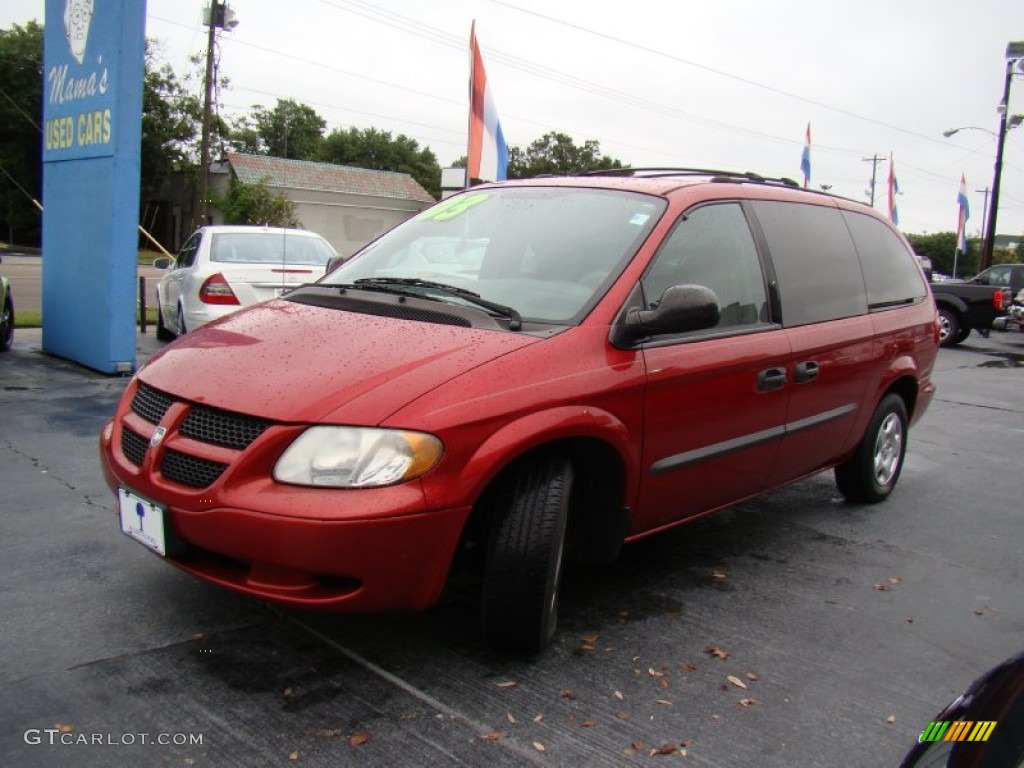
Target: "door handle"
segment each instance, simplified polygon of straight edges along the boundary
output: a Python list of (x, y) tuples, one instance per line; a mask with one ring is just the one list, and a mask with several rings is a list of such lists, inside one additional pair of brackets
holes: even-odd
[(795, 381), (798, 383), (803, 383), (817, 378), (820, 372), (820, 365), (815, 361), (804, 361), (796, 364), (795, 369)]
[(757, 380), (757, 386), (760, 391), (773, 391), (781, 388), (786, 385), (788, 378), (786, 368), (776, 367), (763, 370), (758, 373)]

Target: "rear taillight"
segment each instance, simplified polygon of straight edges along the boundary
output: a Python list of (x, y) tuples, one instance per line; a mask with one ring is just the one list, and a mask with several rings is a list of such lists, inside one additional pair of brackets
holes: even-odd
[(200, 301), (207, 304), (230, 305), (239, 305), (240, 303), (225, 278), (221, 273), (216, 273), (205, 280), (199, 291), (199, 297)]
[(1011, 295), (1009, 289), (999, 289), (993, 293), (993, 304), (996, 310), (1002, 310), (1010, 305), (1011, 301)]

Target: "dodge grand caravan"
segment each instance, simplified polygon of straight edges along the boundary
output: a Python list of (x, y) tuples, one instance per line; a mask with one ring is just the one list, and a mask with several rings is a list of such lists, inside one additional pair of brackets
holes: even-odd
[(867, 206), (751, 174), (669, 169), (529, 180), (478, 186), (431, 207), (378, 239), (317, 282), (213, 323), (169, 345), (138, 372), (101, 437), (101, 454), (124, 532), (190, 574), (245, 594), (309, 609), (359, 611), (427, 608), (437, 601), (458, 553), (482, 553), (481, 625), (489, 643), (535, 653), (553, 638), (564, 562), (605, 563), (628, 543), (833, 467), (839, 491), (853, 502), (882, 502), (898, 483), (910, 428), (933, 397), (932, 370), (938, 347), (936, 310), (920, 268), (902, 235)]

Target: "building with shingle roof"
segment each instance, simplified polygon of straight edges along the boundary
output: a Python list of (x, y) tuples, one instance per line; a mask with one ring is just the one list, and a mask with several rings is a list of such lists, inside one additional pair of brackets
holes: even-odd
[(228, 152), (225, 157), (230, 173), (239, 181), (245, 183), (264, 183), (272, 192), (290, 200), (303, 227), (322, 234), (341, 255), (348, 255), (377, 237), (435, 202), (433, 198), (410, 174), (366, 169), (320, 162), (294, 160), (275, 157)]

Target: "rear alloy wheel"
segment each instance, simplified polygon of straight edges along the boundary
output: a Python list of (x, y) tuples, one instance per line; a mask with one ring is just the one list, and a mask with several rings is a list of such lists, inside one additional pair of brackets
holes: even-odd
[(906, 447), (908, 417), (903, 399), (896, 394), (889, 394), (880, 402), (854, 455), (849, 461), (835, 468), (835, 477), (838, 489), (850, 501), (865, 503), (877, 503), (886, 499), (895, 487), (903, 465)]
[(511, 651), (530, 654), (538, 653), (548, 645), (555, 631), (569, 507), (574, 475), (571, 462), (563, 456), (535, 456), (527, 459), (505, 479), (495, 495), (494, 513), (488, 542), (483, 585), (482, 618), (484, 636), (489, 645)]
[(961, 337), (961, 322), (958, 316), (950, 310), (945, 308), (939, 308), (938, 312), (940, 329), (940, 345), (944, 347), (950, 347), (960, 343), (966, 336)]
[(15, 320), (13, 303), (10, 291), (8, 290), (5, 297), (2, 314), (0, 314), (0, 352), (9, 350), (13, 344)]

